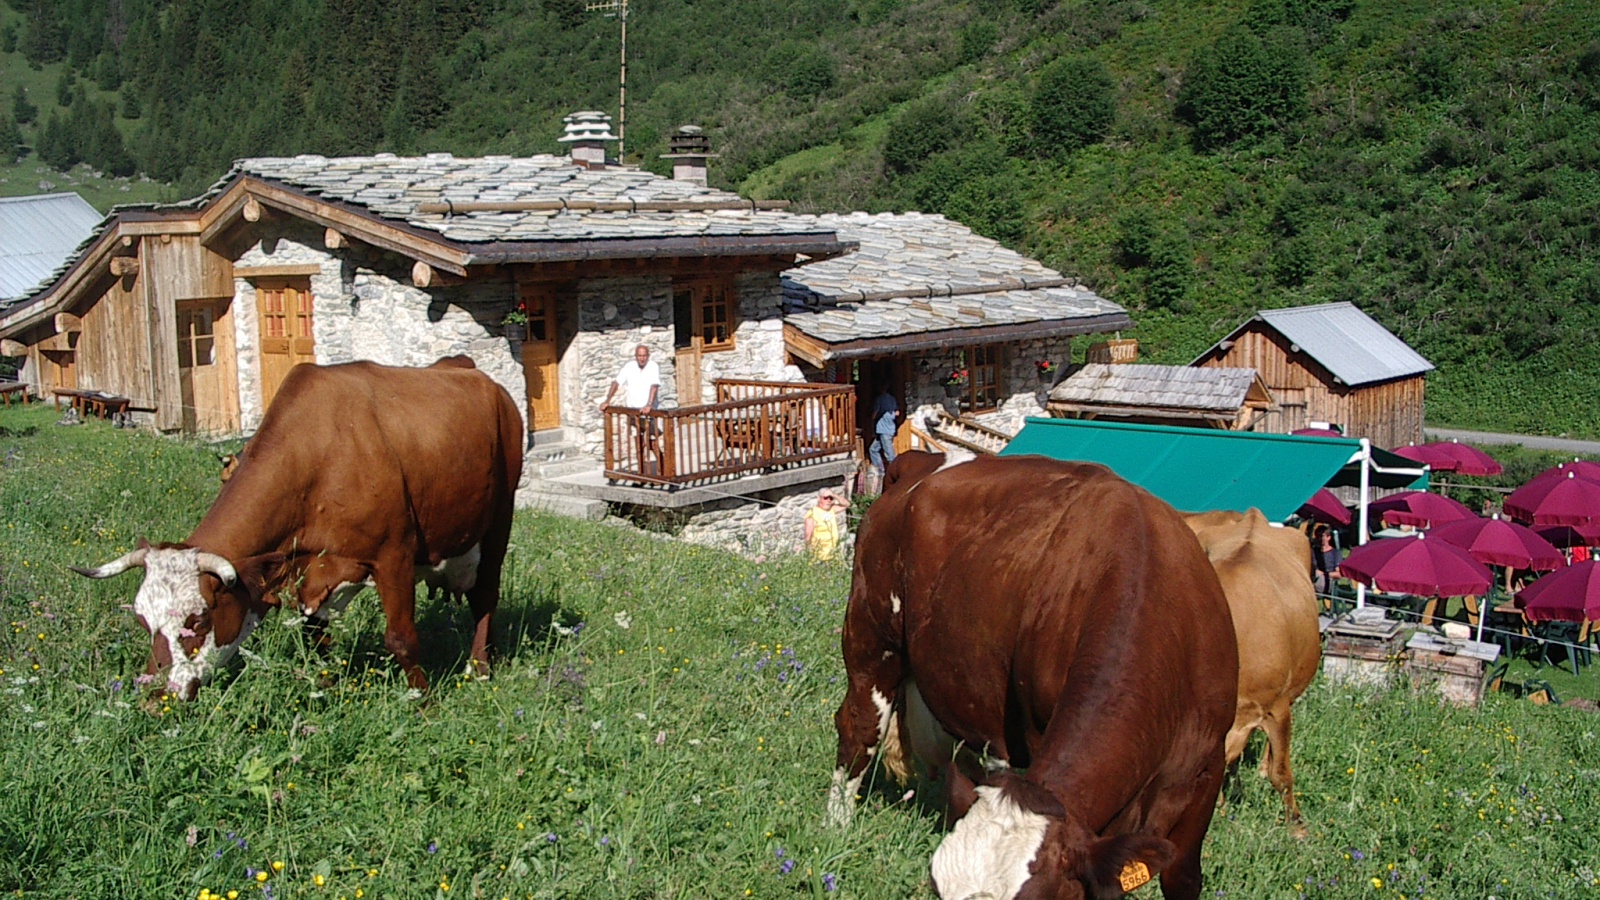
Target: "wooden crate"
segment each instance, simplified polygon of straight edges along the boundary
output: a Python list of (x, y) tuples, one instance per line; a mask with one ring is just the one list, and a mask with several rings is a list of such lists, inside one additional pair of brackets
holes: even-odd
[(1114, 339), (1093, 343), (1088, 346), (1085, 359), (1086, 363), (1120, 364), (1136, 362), (1137, 358), (1138, 341), (1134, 339)]
[(1400, 623), (1383, 618), (1382, 610), (1359, 610), (1360, 616), (1343, 617), (1326, 629), (1323, 653), (1323, 673), (1331, 680), (1354, 685), (1378, 687), (1388, 685), (1401, 664), (1405, 654), (1404, 638), (1400, 631)]
[(1408, 643), (1408, 653), (1403, 669), (1415, 690), (1436, 690), (1443, 699), (1458, 706), (1476, 706), (1480, 700), (1485, 668), (1498, 656), (1500, 649), (1497, 645), (1470, 641), (1445, 640), (1419, 631)]

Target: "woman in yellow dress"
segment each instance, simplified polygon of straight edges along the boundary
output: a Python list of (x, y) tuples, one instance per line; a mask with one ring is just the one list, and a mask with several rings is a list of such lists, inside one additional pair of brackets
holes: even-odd
[(813, 558), (817, 560), (832, 560), (836, 554), (841, 532), (838, 513), (841, 504), (838, 495), (829, 488), (820, 491), (815, 505), (804, 515), (804, 540)]

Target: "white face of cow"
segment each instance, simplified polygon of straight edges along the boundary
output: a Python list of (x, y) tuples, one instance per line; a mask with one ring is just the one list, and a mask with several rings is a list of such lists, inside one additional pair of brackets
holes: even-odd
[(1044, 840), (1049, 820), (1043, 815), (1025, 810), (995, 787), (981, 786), (976, 788), (978, 798), (966, 814), (940, 843), (931, 860), (931, 873), (939, 896), (946, 900), (1013, 900), (1030, 877), (1030, 868)]
[(238, 577), (232, 565), (222, 557), (194, 548), (170, 548), (143, 547), (95, 569), (72, 569), (93, 579), (110, 577), (133, 567), (144, 567), (145, 573), (132, 608), (151, 636), (151, 670), (167, 667), (167, 690), (179, 697), (192, 700), (200, 685), (231, 658), (242, 640), (260, 620), (253, 612), (245, 616), (237, 635), (227, 644), (219, 646), (208, 624), (210, 610), (199, 584), (203, 572), (216, 576), (226, 586), (232, 585)]

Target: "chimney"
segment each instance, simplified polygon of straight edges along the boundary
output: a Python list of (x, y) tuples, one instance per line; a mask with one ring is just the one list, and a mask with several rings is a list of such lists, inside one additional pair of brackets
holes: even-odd
[(673, 160), (673, 179), (703, 185), (707, 185), (707, 160), (719, 156), (710, 152), (709, 140), (700, 127), (692, 124), (681, 126), (669, 139), (669, 153), (662, 154), (660, 158)]
[(570, 155), (573, 163), (590, 168), (601, 168), (606, 162), (604, 142), (619, 140), (610, 131), (611, 116), (599, 111), (580, 111), (564, 116), (565, 134), (557, 141), (570, 144)]

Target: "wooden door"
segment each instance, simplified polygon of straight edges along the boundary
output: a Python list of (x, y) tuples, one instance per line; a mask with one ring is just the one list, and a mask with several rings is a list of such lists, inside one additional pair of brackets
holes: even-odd
[(225, 358), (232, 345), (225, 330), (228, 300), (180, 301), (176, 306), (177, 346), (183, 429), (188, 432), (212, 433), (227, 431), (237, 427), (231, 395), (232, 381)]
[(286, 281), (263, 281), (256, 284), (260, 347), (261, 395), (263, 409), (267, 408), (290, 368), (296, 363), (315, 363), (313, 334), (312, 297), (308, 280)]
[(673, 289), (674, 311), (674, 364), (677, 405), (681, 407), (701, 404), (701, 356), (703, 341), (696, 319), (696, 302), (694, 284), (676, 284)]
[(557, 296), (553, 285), (523, 284), (519, 286), (519, 305), (527, 316), (526, 332), (521, 351), (527, 399), (527, 418), (530, 431), (558, 427), (561, 423), (559, 394), (556, 316)]
[(75, 351), (42, 351), (43, 355), (51, 364), (54, 371), (52, 381), (54, 387), (73, 389), (77, 388), (75, 376)]

